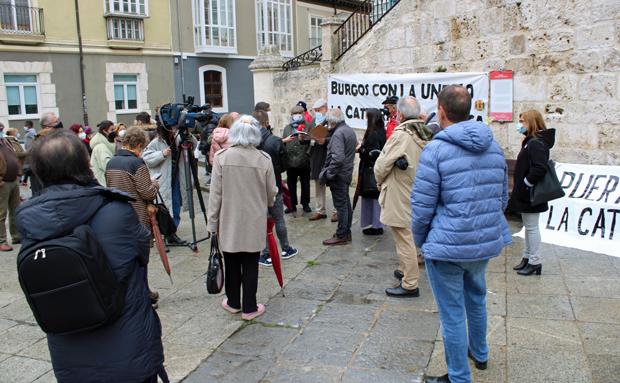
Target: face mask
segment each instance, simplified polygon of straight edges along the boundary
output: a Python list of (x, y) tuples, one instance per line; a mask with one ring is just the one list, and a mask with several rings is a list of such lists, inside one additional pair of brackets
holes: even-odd
[(268, 111), (267, 114), (269, 121), (271, 121), (272, 113), (271, 111)]
[(292, 115), (292, 119), (295, 123), (296, 122), (303, 120), (303, 115), (301, 114), (296, 114)]
[(320, 112), (316, 112), (315, 114), (315, 118), (316, 124), (322, 124), (325, 120), (325, 116)]
[(63, 124), (60, 120), (56, 125), (52, 126), (52, 128), (57, 129), (61, 129), (63, 128)]
[(518, 123), (516, 127), (517, 131), (521, 134), (525, 135), (527, 133), (527, 129), (524, 127), (522, 123)]
[(4, 131), (0, 131), (0, 138), (2, 138), (6, 137), (6, 135)]
[(78, 137), (82, 140), (86, 139), (86, 135), (83, 131), (82, 133), (80, 133), (79, 132)]
[(117, 132), (113, 131), (109, 133), (108, 132), (107, 138), (110, 143), (114, 143), (115, 139), (117, 135)]
[(124, 137), (126, 133), (126, 130), (122, 130), (118, 132), (118, 136), (121, 138), (125, 138)]

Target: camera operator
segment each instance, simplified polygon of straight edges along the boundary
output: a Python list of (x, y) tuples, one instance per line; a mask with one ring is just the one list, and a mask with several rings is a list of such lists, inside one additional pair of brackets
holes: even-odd
[[(181, 205), (187, 211), (188, 205), (183, 203), (183, 198), (186, 201), (193, 197), (191, 192), (187, 193), (185, 169), (181, 164), (183, 160), (181, 153), (181, 133), (177, 128), (177, 126), (165, 127), (161, 121), (157, 122), (157, 136), (152, 140), (144, 151), (142, 157), (147, 165), (152, 177), (158, 180), (160, 187), (159, 191), (167, 208), (171, 212), (174, 223), (178, 227), (180, 220)], [(178, 245), (186, 245), (187, 243), (175, 234), (166, 238), (167, 244)], [(191, 143), (190, 153), (197, 147), (197, 141), (194, 136), (187, 132), (182, 132), (187, 135)]]
[(386, 295), (396, 297), (419, 297), (418, 283), (419, 273), (417, 257), (417, 251), (413, 243), (411, 227), (412, 214), (410, 206), (410, 199), (413, 181), (421, 152), (427, 142), (431, 140), (432, 134), (420, 118), (420, 106), (415, 98), (408, 96), (398, 100), (398, 120), (402, 121), (392, 132), (374, 166), (374, 171), (377, 185), (380, 190), (379, 202), (381, 209), (380, 222), (391, 227), (399, 260), (399, 268), (394, 271), (394, 276), (401, 281), (397, 287), (386, 289)]
[(388, 96), (383, 102), (384, 107), (383, 112), (388, 119), (386, 126), (386, 139), (389, 139), (391, 135), (394, 130), (399, 124), (397, 116), (397, 109), (396, 105), (399, 99), (397, 96)]
[(207, 180), (207, 184), (211, 183), (210, 182), (211, 166), (208, 160), (211, 147), (211, 136), (213, 132), (218, 125), (219, 121), (219, 115), (212, 112), (210, 108), (204, 113), (208, 116), (200, 121), (196, 121), (197, 130), (200, 135), (200, 141), (198, 149), (205, 157), (205, 169)]

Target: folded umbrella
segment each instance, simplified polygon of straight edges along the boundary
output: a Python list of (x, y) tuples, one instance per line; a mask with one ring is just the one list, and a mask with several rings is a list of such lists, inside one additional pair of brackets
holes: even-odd
[(159, 253), (163, 265), (166, 272), (169, 276), (172, 285), (173, 281), (171, 275), (171, 270), (164, 243), (163, 240), (155, 214), (149, 214), (150, 221), (153, 234), (155, 239), (155, 243)]
[[(280, 256), (278, 246), (273, 231), (275, 224), (275, 220), (271, 218), (268, 218), (267, 225), (267, 234), (268, 246), (273, 268), (277, 278), (279, 284), (282, 289), (283, 286), (283, 280), (281, 264)], [(284, 297), (284, 293), (282, 292), (282, 293)]]
[(280, 185), (281, 187), (282, 193), (283, 203), (286, 208), (290, 210), (293, 210), (292, 200), (291, 199), (291, 195), (287, 185), (282, 181)]

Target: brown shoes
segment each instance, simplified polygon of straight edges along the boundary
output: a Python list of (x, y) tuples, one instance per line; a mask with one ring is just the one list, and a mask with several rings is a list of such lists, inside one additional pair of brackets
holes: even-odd
[(331, 238), (324, 241), (323, 240), (323, 245), (327, 246), (340, 245), (344, 245), (352, 241), (352, 237), (350, 233), (346, 236), (341, 238), (334, 234), (335, 235)]
[(331, 218), (331, 222), (338, 222), (337, 212), (333, 212)]
[(13, 248), (9, 245), (5, 243), (0, 245), (0, 251), (5, 252), (13, 251)]
[(309, 217), (309, 221), (314, 221), (324, 219), (328, 218), (326, 214), (323, 214), (316, 212), (314, 214)]

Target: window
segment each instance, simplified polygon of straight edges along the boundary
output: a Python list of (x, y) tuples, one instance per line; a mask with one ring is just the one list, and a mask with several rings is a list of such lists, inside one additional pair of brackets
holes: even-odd
[(138, 107), (137, 91), (138, 81), (138, 75), (116, 74), (113, 75), (114, 85), (114, 92), (115, 110), (118, 112), (136, 112)]
[(148, 0), (105, 0), (105, 8), (107, 14), (122, 14), (142, 16), (148, 16)]
[(3, 76), (6, 87), (8, 110), (9, 116), (24, 117), (29, 117), (33, 115), (37, 116), (39, 111), (38, 100), (38, 95), (37, 74), (23, 74), (18, 75), (14, 74), (8, 75), (9, 74)]
[(321, 25), (322, 19), (321, 17), (310, 15), (310, 48), (314, 48), (322, 44), (322, 34)]
[(292, 11), (291, 0), (256, 0), (257, 30), (257, 45), (259, 52), (268, 45), (275, 45), (279, 47), (281, 53), (286, 56), (293, 56), (292, 29)]
[(236, 30), (235, 7), (235, 0), (194, 0), (193, 12), (194, 14), (194, 30), (195, 46), (197, 50), (206, 51), (231, 52), (236, 53)]
[(107, 19), (108, 29), (108, 40), (123, 40), (144, 41), (144, 29), (143, 20), (139, 19), (129, 18), (110, 17)]
[(199, 68), (200, 90), (200, 100), (202, 104), (207, 103), (211, 104), (214, 111), (219, 113), (228, 112), (226, 70), (224, 67), (213, 65), (206, 65)]
[(30, 8), (29, 0), (2, 0), (0, 3), (0, 18), (1, 30), (14, 33), (28, 33), (32, 32), (31, 18), (32, 14), (35, 10), (34, 8)]

